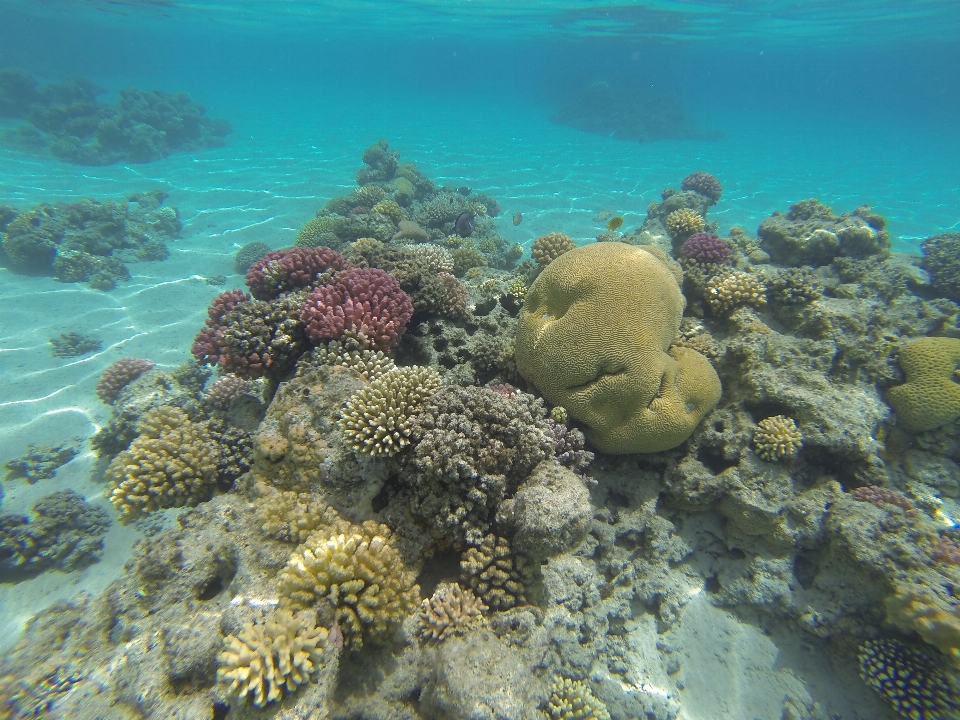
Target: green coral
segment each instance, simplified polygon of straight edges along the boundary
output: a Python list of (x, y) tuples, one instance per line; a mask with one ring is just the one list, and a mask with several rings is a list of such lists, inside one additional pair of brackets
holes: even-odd
[(956, 420), (960, 415), (960, 378), (957, 373), (960, 368), (960, 339), (941, 337), (928, 337), (907, 342), (902, 348), (900, 354), (900, 364), (906, 375), (906, 383), (889, 389), (887, 393), (888, 400), (897, 414), (900, 425), (909, 432), (922, 432), (935, 429)]
[(308, 221), (300, 228), (294, 246), (314, 248), (326, 246), (333, 247), (339, 242), (339, 235), (343, 232), (345, 219), (334, 215), (326, 215), (313, 218)]
[(402, 367), (387, 372), (351, 398), (346, 404), (338, 425), (346, 441), (357, 454), (375, 456), (393, 456), (409, 443), (412, 430), (410, 424), (411, 417), (418, 412), (425, 400), (440, 388), (441, 382), (440, 376), (433, 369), (424, 367)]
[(598, 243), (568, 251), (548, 264), (529, 289), (518, 323), (515, 354), (518, 373), (538, 388), (551, 405), (562, 405), (572, 417), (587, 425), (587, 438), (601, 450), (612, 453), (654, 452), (675, 447), (684, 441), (720, 398), (720, 380), (706, 356), (687, 348), (670, 347), (678, 331), (685, 302), (673, 273), (660, 259), (642, 249), (620, 243)]

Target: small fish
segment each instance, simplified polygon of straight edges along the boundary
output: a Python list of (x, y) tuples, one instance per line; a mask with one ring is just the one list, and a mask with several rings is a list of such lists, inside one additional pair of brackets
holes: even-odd
[(604, 222), (608, 220), (614, 213), (608, 210), (601, 210), (594, 216), (593, 221), (596, 222)]
[(465, 197), (469, 196), (472, 191), (469, 187), (462, 186), (457, 189), (458, 193)]
[(513, 217), (513, 223), (516, 227), (517, 226), (521, 223), (523, 219), (523, 215), (521, 212), (517, 212)]
[(607, 229), (613, 231), (621, 227), (624, 221), (623, 217), (618, 216), (610, 219), (606, 224)]
[(469, 237), (475, 229), (474, 214), (470, 211), (463, 211), (456, 218), (451, 232), (463, 238)]

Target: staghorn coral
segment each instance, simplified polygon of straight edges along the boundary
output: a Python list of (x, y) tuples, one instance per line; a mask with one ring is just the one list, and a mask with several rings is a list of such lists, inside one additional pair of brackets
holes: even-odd
[(226, 374), (214, 383), (204, 394), (204, 400), (211, 408), (222, 410), (227, 409), (234, 397), (245, 393), (252, 387), (250, 382), (233, 374)]
[(355, 338), (346, 338), (342, 341), (331, 341), (314, 349), (298, 365), (298, 376), (302, 375), (306, 370), (320, 366), (332, 366), (348, 367), (356, 371), (361, 377), (371, 382), (380, 378), (384, 375), (397, 367), (392, 359), (379, 350), (375, 351), (362, 347)]
[(543, 403), (522, 392), (508, 398), (490, 388), (447, 386), (437, 391), (411, 420), (410, 429), (415, 446), (410, 458), (414, 471), (411, 481), (415, 498), (415, 514), (432, 525), (434, 533), (442, 538), (465, 537), (468, 541), (477, 542), (486, 531), (497, 504), (507, 495), (512, 494), (540, 461), (552, 456), (555, 437), (545, 429)]
[(696, 232), (689, 237), (680, 248), (680, 254), (699, 263), (714, 263), (724, 265), (730, 265), (733, 249), (731, 245), (714, 234), (705, 232)]
[(493, 610), (506, 610), (526, 602), (524, 586), (521, 573), (525, 569), (523, 561), (520, 556), (513, 553), (508, 540), (490, 533), (464, 552), (461, 561), (461, 577), (474, 593)]
[(295, 247), (290, 249), (271, 252), (255, 262), (246, 273), (246, 283), (253, 297), (258, 300), (270, 300), (290, 290), (306, 288), (328, 281), (335, 271), (343, 270), (346, 266), (346, 262), (340, 254), (328, 247)]
[(413, 306), (409, 296), (402, 290), (397, 280), (383, 270), (355, 268), (336, 275), (332, 284), (319, 286), (306, 298), (300, 318), (306, 328), (307, 335), (314, 344), (327, 340), (351, 336), (369, 343), (372, 348), (387, 351), (395, 348), (413, 313)]
[(766, 288), (762, 281), (752, 274), (738, 271), (731, 271), (714, 276), (707, 284), (704, 294), (705, 298), (713, 313), (725, 313), (744, 305), (763, 306), (766, 302)]
[(268, 490), (253, 501), (257, 524), (265, 535), (281, 541), (298, 544), (303, 543), (311, 533), (321, 528), (329, 530), (331, 534), (347, 533), (351, 526), (345, 521), (329, 506), (311, 494), (284, 490)]
[(667, 216), (664, 224), (671, 237), (676, 239), (685, 238), (694, 234), (703, 231), (704, 227), (704, 218), (694, 210), (687, 208), (680, 208), (672, 212)]
[(449, 637), (463, 633), (468, 627), (481, 617), (487, 606), (468, 589), (462, 589), (458, 583), (439, 586), (431, 597), (421, 602), (419, 633), (426, 640), (441, 641)]
[(709, 199), (711, 205), (719, 201), (722, 195), (722, 187), (719, 181), (712, 175), (708, 173), (700, 171), (695, 171), (684, 178), (681, 183), (681, 189), (685, 191), (694, 191)]
[(552, 232), (536, 238), (531, 247), (531, 256), (539, 265), (544, 266), (556, 259), (566, 252), (574, 249), (576, 245), (570, 237), (558, 232)]
[[(221, 318), (219, 328), (213, 328), (218, 348), (217, 362), (224, 371), (246, 378), (258, 378), (267, 374), (282, 375), (289, 371), (306, 349), (306, 340), (303, 323), (299, 320), (304, 300), (302, 292), (288, 294), (271, 302), (255, 300), (240, 303)], [(213, 356), (206, 361), (212, 363)]]
[(557, 678), (554, 682), (549, 700), (546, 707), (546, 713), (553, 720), (610, 720), (610, 715), (603, 702), (594, 695), (589, 685), (583, 681), (577, 681), (566, 678)]
[(708, 359), (691, 349), (670, 346), (679, 329), (685, 301), (673, 273), (662, 261), (644, 250), (621, 243), (598, 243), (571, 250), (547, 266), (530, 287), (519, 317), (515, 353), (517, 371), (537, 388), (551, 404), (565, 407), (570, 416), (586, 424), (586, 438), (605, 453), (654, 452), (675, 447), (684, 441), (720, 398), (720, 381)]
[(96, 386), (96, 394), (104, 403), (113, 404), (122, 389), (145, 372), (153, 368), (155, 364), (152, 360), (127, 357), (113, 362), (102, 374)]
[(920, 650), (893, 639), (868, 640), (859, 647), (858, 656), (861, 678), (883, 696), (901, 717), (919, 720), (946, 720), (957, 715), (960, 710), (960, 697), (956, 688), (944, 673), (937, 659)]
[(365, 643), (385, 641), (393, 630), (419, 607), (419, 589), (413, 573), (407, 569), (393, 543), (390, 530), (384, 525), (368, 520), (359, 526), (352, 526), (348, 532), (332, 534), (321, 531), (315, 532), (295, 551), (277, 581), (282, 604), (296, 609), (311, 608), (319, 604), (326, 605), (333, 611), (346, 643), (358, 647)]
[(404, 367), (391, 370), (372, 382), (347, 402), (338, 425), (346, 442), (359, 455), (392, 456), (409, 444), (412, 431), (411, 417), (419, 412), (424, 402), (440, 388), (441, 382), (440, 377), (433, 369), (420, 367)]
[(960, 374), (960, 339), (945, 337), (928, 337), (905, 342), (900, 352), (900, 364), (906, 375), (906, 383), (889, 389), (886, 397), (897, 414), (899, 425), (909, 432), (916, 433), (932, 430), (947, 425), (960, 417)]
[(793, 419), (783, 415), (777, 415), (762, 419), (758, 424), (753, 436), (753, 448), (758, 457), (768, 462), (774, 462), (795, 456), (801, 447), (802, 443), (802, 436)]
[(299, 685), (309, 682), (311, 676), (319, 670), (328, 636), (326, 628), (317, 628), (311, 612), (295, 616), (288, 610), (276, 610), (269, 613), (262, 623), (247, 622), (237, 635), (227, 635), (223, 641), (224, 650), (219, 655), (218, 681), (230, 684), (227, 693), (243, 701), (248, 699), (258, 708), (279, 700), (286, 693), (292, 693)]
[(217, 475), (220, 452), (206, 423), (192, 422), (180, 408), (164, 406), (150, 411), (140, 422), (139, 437), (113, 460), (107, 469), (105, 476), (113, 485), (108, 498), (120, 514), (122, 522), (134, 519), (145, 513), (167, 508), (198, 504), (212, 496)]

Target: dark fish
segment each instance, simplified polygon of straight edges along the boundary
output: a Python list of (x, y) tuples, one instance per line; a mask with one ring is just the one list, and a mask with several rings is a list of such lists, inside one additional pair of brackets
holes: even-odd
[(458, 193), (465, 197), (469, 196), (472, 191), (469, 187), (462, 186), (457, 189)]
[(474, 214), (470, 211), (463, 211), (456, 218), (453, 225), (452, 232), (461, 237), (465, 238), (470, 236), (475, 229)]
[(521, 212), (517, 212), (513, 217), (513, 223), (516, 227), (518, 225), (522, 222), (523, 218), (523, 214)]
[(612, 218), (608, 221), (606, 225), (607, 229), (612, 231), (617, 229), (622, 226), (624, 221), (623, 217), (616, 216)]

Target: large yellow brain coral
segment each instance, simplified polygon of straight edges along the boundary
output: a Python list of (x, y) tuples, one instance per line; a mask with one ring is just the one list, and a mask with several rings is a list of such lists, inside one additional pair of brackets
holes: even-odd
[(551, 405), (560, 405), (588, 427), (587, 436), (598, 449), (611, 453), (655, 452), (671, 448), (683, 442), (720, 398), (720, 381), (710, 362), (702, 354), (684, 347), (669, 348), (678, 330), (685, 302), (673, 273), (657, 257), (639, 248), (613, 242), (585, 246), (569, 251), (549, 264), (530, 287), (519, 319), (515, 353), (518, 372), (539, 389)]
[(957, 373), (960, 368), (960, 339), (942, 337), (919, 338), (905, 344), (900, 353), (900, 364), (906, 375), (906, 383), (888, 390), (887, 395), (890, 404), (896, 412), (901, 426), (909, 432), (921, 432), (935, 429), (956, 420), (960, 415), (960, 378)]

